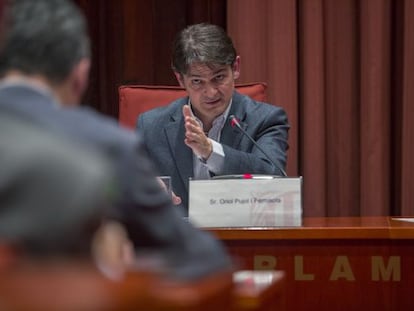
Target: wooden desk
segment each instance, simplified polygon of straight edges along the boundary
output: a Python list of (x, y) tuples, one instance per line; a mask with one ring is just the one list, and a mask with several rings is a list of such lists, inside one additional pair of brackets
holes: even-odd
[(209, 230), (222, 240), (239, 263), (241, 269), (266, 270), (283, 270), (286, 274), (286, 310), (410, 310), (414, 304), (413, 292), (414, 288), (414, 223), (394, 220), (390, 217), (372, 217), (352, 218), (304, 218), (302, 226), (289, 228), (213, 228)]
[(223, 272), (193, 281), (183, 281), (171, 279), (162, 275), (142, 271), (129, 273), (120, 280), (111, 280), (105, 277), (93, 267), (77, 263), (48, 263), (44, 265), (29, 265), (14, 267), (0, 273), (0, 310), (17, 311), (123, 311), (131, 310), (160, 311), (206, 311), (229, 310), (233, 303), (232, 297), (234, 286), (231, 272)]

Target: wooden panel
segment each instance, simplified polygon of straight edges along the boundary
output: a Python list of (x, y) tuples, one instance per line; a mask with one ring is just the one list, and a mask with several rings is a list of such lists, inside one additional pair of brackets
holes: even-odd
[(300, 227), (287, 227), (275, 229), (273, 228), (226, 228), (214, 229), (213, 231), (221, 240), (268, 240), (281, 239), (285, 240), (300, 239), (351, 239), (361, 237), (376, 239), (386, 239), (390, 237), (389, 221), (388, 218), (380, 217), (358, 218), (359, 217), (333, 218), (314, 217), (316, 218), (304, 218)]
[(280, 270), (286, 272), (286, 310), (309, 310), (310, 305), (312, 310), (406, 310), (411, 304), (411, 290), (414, 285), (414, 223), (399, 221), (386, 217), (351, 217), (339, 218), (304, 218), (302, 226), (289, 228), (217, 228), (209, 230), (222, 240), (241, 267), (256, 270)]

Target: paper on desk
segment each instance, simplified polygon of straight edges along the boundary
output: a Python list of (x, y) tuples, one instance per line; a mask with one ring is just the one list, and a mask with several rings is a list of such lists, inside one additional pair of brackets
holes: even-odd
[(396, 220), (401, 221), (410, 222), (414, 223), (414, 217), (410, 218), (392, 218), (392, 220)]

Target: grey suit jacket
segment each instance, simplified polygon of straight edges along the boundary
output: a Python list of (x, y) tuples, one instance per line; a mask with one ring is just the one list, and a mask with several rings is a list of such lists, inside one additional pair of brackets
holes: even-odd
[[(232, 105), (228, 116), (233, 115), (238, 119), (245, 130), (261, 147), (266, 154), (276, 163), (276, 168), (265, 156), (238, 128), (234, 127), (227, 121), (222, 130), (220, 142), (223, 146), (225, 156), (224, 169), (219, 175), (240, 174), (248, 173), (253, 174), (269, 174), (282, 175), (280, 168), (284, 169), (286, 164), (286, 152), (288, 148), (288, 132), (289, 126), (285, 111), (279, 107), (255, 101), (250, 98), (235, 91), (232, 98)], [(188, 97), (177, 99), (167, 106), (154, 109), (139, 115), (137, 123), (137, 131), (143, 135), (148, 152), (158, 168), (158, 174), (171, 176), (173, 191), (182, 198), (184, 214), (188, 211), (188, 190), (189, 178), (193, 176), (193, 158), (192, 151), (184, 142), (185, 132), (182, 106), (188, 103)]]
[(26, 254), (48, 256), (60, 255), (85, 256), (89, 254), (93, 230), (98, 228), (106, 211), (105, 207), (112, 197), (112, 191), (107, 191), (112, 185), (112, 171), (111, 166), (100, 154), (88, 152), (49, 133), (7, 114), (1, 113), (0, 119), (0, 241), (15, 246)]
[(209, 234), (193, 227), (181, 218), (172, 204), (171, 199), (161, 187), (155, 177), (153, 164), (150, 160), (143, 144), (141, 137), (132, 131), (128, 131), (118, 127), (116, 121), (101, 115), (87, 108), (62, 108), (57, 106), (50, 97), (36, 90), (26, 86), (9, 86), (0, 88), (0, 113), (7, 113), (15, 115), (29, 123), (34, 124), (66, 139), (70, 139), (78, 143), (82, 144), (83, 148), (91, 148), (103, 154), (114, 164), (121, 193), (121, 196), (112, 216), (123, 223), (126, 227), (129, 235), (137, 250), (154, 254), (162, 259), (173, 274), (185, 277), (197, 277), (218, 269), (229, 268), (230, 261), (220, 242), (215, 239)]

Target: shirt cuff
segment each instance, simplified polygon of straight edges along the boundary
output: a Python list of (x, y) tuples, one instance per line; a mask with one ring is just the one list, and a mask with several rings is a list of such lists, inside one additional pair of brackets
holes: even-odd
[(212, 144), (212, 152), (207, 160), (206, 160), (199, 158), (202, 163), (208, 167), (209, 171), (217, 175), (221, 172), (224, 165), (224, 160), (225, 156), (223, 148), (221, 144), (211, 139), (210, 140)]

